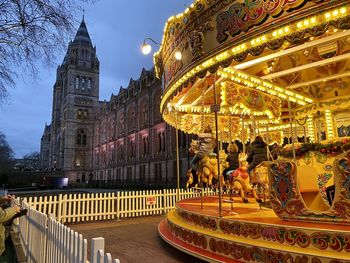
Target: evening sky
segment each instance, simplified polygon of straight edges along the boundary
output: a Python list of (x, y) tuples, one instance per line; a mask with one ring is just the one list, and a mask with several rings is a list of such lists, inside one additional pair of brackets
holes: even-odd
[[(184, 11), (192, 2), (191, 0), (100, 0), (95, 3), (85, 7), (85, 20), (92, 42), (97, 48), (97, 53), (100, 63), (100, 100), (109, 100), (112, 93), (117, 94), (121, 85), (126, 88), (131, 78), (138, 79), (141, 73), (142, 68), (150, 69), (153, 65), (152, 60), (152, 55), (144, 56), (140, 51), (140, 47), (145, 37), (150, 37), (159, 42), (161, 42), (164, 26), (168, 17)], [(56, 66), (63, 62), (65, 50), (57, 51), (55, 63), (52, 67), (40, 66), (40, 72), (37, 80), (33, 81), (30, 77), (20, 78), (16, 81), (16, 87), (10, 90), (10, 98), (8, 102), (0, 106), (0, 129), (5, 135), (17, 158), (35, 151), (40, 151), (40, 141), (45, 125), (51, 123), (51, 116), (53, 87), (56, 76)], [(78, 28), (82, 17), (82, 11), (77, 11), (75, 15), (77, 21), (76, 28)], [(157, 50), (158, 46), (153, 46), (153, 51)]]

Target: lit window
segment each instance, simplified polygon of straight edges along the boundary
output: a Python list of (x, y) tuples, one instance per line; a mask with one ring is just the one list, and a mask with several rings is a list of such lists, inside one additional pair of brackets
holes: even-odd
[(80, 108), (77, 112), (77, 119), (81, 119), (82, 117), (82, 111)]
[(79, 89), (79, 77), (77, 76), (75, 80), (75, 89)]
[(82, 82), (81, 89), (84, 90), (85, 90), (85, 78), (82, 78)]

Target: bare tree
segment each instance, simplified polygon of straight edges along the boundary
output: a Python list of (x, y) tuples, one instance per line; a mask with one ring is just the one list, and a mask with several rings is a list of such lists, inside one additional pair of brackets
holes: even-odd
[(32, 153), (24, 155), (23, 158), (24, 163), (26, 167), (24, 167), (33, 170), (38, 170), (40, 165), (40, 153), (38, 152), (32, 152)]
[(11, 167), (12, 166), (13, 158), (13, 152), (6, 139), (6, 137), (0, 130), (0, 176), (7, 173)]
[(24, 73), (30, 73), (35, 77), (37, 70), (37, 65), (39, 61), (49, 64), (53, 61), (56, 51), (64, 46), (73, 31), (74, 25), (74, 15), (78, 13), (83, 3), (93, 2), (93, 0), (0, 0), (0, 105), (8, 96), (8, 86), (14, 86), (16, 77)]

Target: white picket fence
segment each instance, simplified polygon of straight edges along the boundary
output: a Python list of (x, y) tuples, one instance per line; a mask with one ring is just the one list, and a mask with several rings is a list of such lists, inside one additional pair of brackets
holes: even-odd
[[(26, 202), (22, 202), (22, 207), (28, 209), (27, 215), (23, 216), (16, 220), (14, 229), (19, 237), (27, 263), (88, 263), (87, 241), (82, 235), (57, 221), (53, 218), (31, 207)], [(118, 259), (113, 260), (109, 253), (104, 253), (104, 238), (95, 238), (91, 240), (90, 263), (119, 263)]]
[(22, 207), (28, 209), (28, 214), (17, 219), (15, 226), (25, 254), (27, 263), (119, 263), (118, 259), (113, 260), (110, 254), (104, 252), (104, 238), (95, 238), (91, 240), (90, 256), (88, 256), (87, 249), (87, 240), (82, 235), (66, 226), (62, 223), (75, 223), (91, 221), (95, 221), (164, 214), (168, 212), (175, 207), (176, 202), (183, 199), (214, 194), (214, 192), (208, 189), (191, 189), (187, 190), (166, 189), (162, 190), (135, 191), (111, 193), (73, 194), (61, 194), (57, 196), (44, 196), (24, 198), (22, 201)]
[(132, 191), (112, 193), (61, 194), (57, 196), (50, 196), (30, 197), (24, 200), (34, 209), (44, 214), (53, 215), (58, 222), (65, 223), (74, 223), (116, 219), (145, 216), (165, 214), (175, 207), (176, 202), (180, 200), (203, 195), (211, 195), (215, 193), (211, 190), (207, 189), (200, 190), (192, 189), (185, 190), (181, 189), (177, 193), (177, 189), (164, 189), (162, 190)]

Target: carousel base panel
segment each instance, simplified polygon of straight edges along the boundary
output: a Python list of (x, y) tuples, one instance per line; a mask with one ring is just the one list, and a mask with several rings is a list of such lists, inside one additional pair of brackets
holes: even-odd
[(236, 197), (232, 203), (227, 195), (223, 197), (222, 208), (222, 217), (219, 216), (218, 196), (210, 196), (208, 197), (187, 199), (178, 202), (175, 208), (168, 213), (166, 218), (159, 224), (158, 229), (160, 236), (171, 245), (187, 253), (210, 262), (285, 262), (292, 263), (296, 262), (311, 263), (325, 262), (330, 263), (350, 262), (350, 225), (342, 225), (338, 224), (285, 221), (280, 220), (271, 209), (263, 207), (261, 209), (253, 199), (249, 199), (249, 203), (244, 203)]

